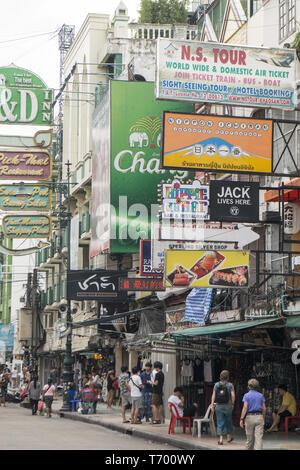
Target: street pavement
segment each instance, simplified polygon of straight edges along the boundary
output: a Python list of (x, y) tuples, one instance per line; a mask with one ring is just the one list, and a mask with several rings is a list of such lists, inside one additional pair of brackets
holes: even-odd
[(61, 419), (58, 414), (54, 414), (50, 420), (42, 416), (32, 416), (30, 409), (23, 408), (16, 404), (7, 403), (6, 407), (0, 406), (0, 450), (128, 450), (176, 450), (176, 448), (165, 444), (160, 444), (129, 435), (123, 435), (120, 439), (120, 433), (108, 429), (101, 426), (91, 426), (90, 424), (79, 421), (73, 421), (66, 419)]

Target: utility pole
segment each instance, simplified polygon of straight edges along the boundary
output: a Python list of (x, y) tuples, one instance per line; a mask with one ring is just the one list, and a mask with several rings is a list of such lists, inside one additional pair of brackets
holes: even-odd
[(37, 327), (38, 307), (37, 302), (38, 298), (37, 294), (38, 288), (37, 273), (37, 269), (33, 269), (33, 273), (31, 291), (31, 300), (32, 322), (32, 327), (31, 350), (31, 367), (33, 371), (37, 373), (37, 349), (39, 341), (39, 335)]

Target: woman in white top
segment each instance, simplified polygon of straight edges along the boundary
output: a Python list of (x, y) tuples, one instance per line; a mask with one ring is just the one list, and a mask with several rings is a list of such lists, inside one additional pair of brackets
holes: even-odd
[(132, 374), (129, 380), (126, 385), (131, 394), (132, 403), (131, 416), (131, 424), (141, 424), (141, 422), (138, 418), (139, 411), (142, 406), (142, 394), (141, 390), (143, 389), (142, 381), (139, 375), (137, 367), (132, 367)]

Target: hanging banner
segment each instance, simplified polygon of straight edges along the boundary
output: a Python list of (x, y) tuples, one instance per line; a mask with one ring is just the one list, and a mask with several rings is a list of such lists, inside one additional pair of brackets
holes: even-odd
[(165, 277), (166, 283), (166, 287), (177, 287), (181, 286), (194, 287), (213, 287), (236, 288), (244, 288), (249, 286), (249, 251), (190, 251), (174, 250), (166, 252)]
[(201, 186), (199, 179), (190, 184), (183, 184), (178, 180), (173, 180), (172, 183), (166, 183), (162, 184), (162, 219), (184, 219), (205, 220), (209, 218), (208, 212), (209, 200), (209, 186)]
[(5, 216), (2, 221), (2, 229), (5, 236), (9, 238), (49, 238), (52, 233), (52, 220), (50, 216), (42, 215), (29, 214), (25, 216), (15, 215)]
[(52, 156), (46, 151), (22, 151), (18, 152), (14, 151), (0, 151), (0, 180), (13, 180), (17, 181), (30, 180), (34, 180), (38, 181), (51, 179), (52, 174)]
[(0, 352), (11, 352), (13, 351), (14, 343), (14, 325), (9, 324), (7, 325), (2, 324), (4, 325), (0, 325)]
[(205, 115), (163, 112), (163, 131), (161, 153), (161, 168), (191, 169), (216, 172), (237, 173), (272, 174), (273, 136), (273, 124), (272, 120)]
[(206, 289), (200, 288), (194, 288), (188, 295), (186, 299), (185, 320), (194, 322), (199, 323), (204, 323), (208, 319), (212, 302), (213, 296), (213, 289), (211, 288)]
[(295, 49), (262, 48), (193, 41), (182, 41), (171, 39), (157, 39), (156, 93), (156, 98), (160, 99), (193, 102), (218, 103), (223, 105), (261, 107), (290, 110), (295, 109), (295, 75), (296, 53)]
[(45, 83), (35, 74), (25, 69), (10, 67), (0, 67), (0, 124), (43, 125), (52, 125), (53, 113), (52, 107), (53, 97), (53, 90), (47, 88)]
[(259, 222), (259, 182), (237, 182), (212, 180), (210, 183), (210, 220), (215, 221), (240, 222)]
[(17, 184), (11, 185), (0, 185), (0, 209), (4, 211), (47, 211), (51, 208), (52, 192), (47, 185), (31, 184), (21, 185)]
[(160, 268), (153, 269), (151, 260), (152, 252), (151, 248), (152, 242), (151, 240), (140, 240), (140, 275), (143, 276), (155, 276), (153, 277), (160, 276), (160, 278), (163, 274), (163, 269), (158, 269)]
[(118, 282), (121, 275), (126, 276), (128, 271), (122, 272), (107, 270), (70, 270), (67, 275), (67, 295), (70, 300), (98, 300), (104, 302), (121, 302), (126, 300), (127, 295), (119, 291), (119, 286)]

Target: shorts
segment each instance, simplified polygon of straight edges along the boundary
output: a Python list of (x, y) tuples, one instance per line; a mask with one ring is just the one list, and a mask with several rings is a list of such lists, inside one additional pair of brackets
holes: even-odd
[(282, 421), (287, 417), (292, 416), (292, 414), (287, 410), (284, 411), (280, 413), (279, 414), (280, 418), (280, 422)]
[(132, 407), (133, 409), (137, 409), (138, 407), (138, 409), (142, 408), (142, 397), (131, 397), (132, 403)]
[(53, 400), (53, 396), (45, 396), (44, 399), (46, 408), (51, 409), (52, 404)]
[(153, 393), (152, 396), (152, 405), (156, 406), (160, 406), (163, 405), (162, 394), (157, 394)]
[(121, 397), (122, 406), (127, 406), (131, 404), (131, 398), (130, 393), (124, 393), (126, 394), (122, 394)]

